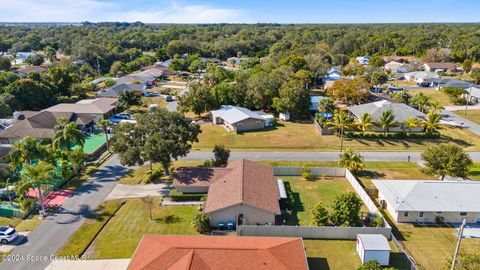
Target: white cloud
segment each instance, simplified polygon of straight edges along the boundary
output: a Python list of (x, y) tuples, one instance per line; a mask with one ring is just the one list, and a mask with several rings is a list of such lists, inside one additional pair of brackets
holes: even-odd
[(140, 21), (150, 23), (208, 23), (231, 22), (247, 22), (244, 10), (214, 7), (206, 5), (182, 5), (175, 1), (171, 1), (162, 5), (148, 5), (140, 6), (136, 5), (134, 1), (120, 2), (107, 2), (99, 0), (20, 0), (14, 1), (10, 0), (0, 0), (0, 21), (9, 22), (68, 22), (91, 21)]

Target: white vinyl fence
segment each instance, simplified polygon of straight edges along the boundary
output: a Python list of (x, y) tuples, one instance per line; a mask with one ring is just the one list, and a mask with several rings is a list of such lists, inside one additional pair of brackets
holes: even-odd
[[(313, 167), (309, 167), (310, 171), (313, 176), (338, 177), (345, 177), (346, 169), (344, 168), (333, 168)], [(273, 173), (276, 176), (300, 176), (301, 174), (302, 167), (272, 167)]]
[(383, 234), (387, 239), (391, 239), (391, 227), (382, 227), (378, 228), (372, 227), (336, 227), (324, 226), (320, 227), (306, 226), (237, 226), (237, 235), (242, 236), (264, 236), (287, 237), (297, 237), (315, 239), (345, 239), (352, 240), (356, 239), (357, 234)]

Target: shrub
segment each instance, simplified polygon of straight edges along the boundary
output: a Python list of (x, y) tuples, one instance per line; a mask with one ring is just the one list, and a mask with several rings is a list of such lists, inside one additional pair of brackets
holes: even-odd
[(328, 220), (329, 216), (327, 209), (324, 207), (322, 202), (318, 202), (314, 207), (311, 212), (312, 212), (313, 219), (312, 220), (312, 225), (315, 226), (324, 226), (328, 224)]
[(200, 211), (196, 213), (192, 220), (192, 224), (195, 228), (197, 232), (204, 234), (209, 233), (211, 229), (210, 226), (210, 219), (208, 215), (203, 212)]
[(146, 184), (152, 183), (153, 182), (159, 178), (163, 173), (164, 172), (160, 169), (156, 169), (158, 170), (154, 170), (148, 173), (147, 179), (145, 181)]
[(177, 190), (172, 189), (169, 193), (169, 197), (170, 197), (172, 201), (201, 201), (207, 195), (205, 194), (187, 194), (179, 192), (175, 191)]
[(303, 167), (301, 170), (301, 174), (304, 179), (308, 181), (310, 181), (314, 179), (314, 178), (311, 173), (311, 169), (308, 167)]
[(356, 225), (358, 221), (358, 217), (362, 203), (359, 199), (354, 192), (349, 192), (341, 195), (336, 198), (334, 202), (333, 210), (330, 217), (330, 221), (337, 226), (345, 226), (347, 227)]

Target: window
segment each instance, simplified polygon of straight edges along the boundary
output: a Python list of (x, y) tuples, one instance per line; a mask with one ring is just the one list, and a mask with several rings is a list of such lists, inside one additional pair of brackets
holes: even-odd
[(261, 125), (261, 122), (260, 121), (256, 121), (256, 125)]
[(419, 212), (419, 217), (423, 217), (424, 216), (424, 212)]
[(467, 212), (460, 212), (460, 216), (467, 216)]
[(408, 217), (409, 212), (407, 211), (405, 212), (404, 212), (403, 216), (406, 217)]

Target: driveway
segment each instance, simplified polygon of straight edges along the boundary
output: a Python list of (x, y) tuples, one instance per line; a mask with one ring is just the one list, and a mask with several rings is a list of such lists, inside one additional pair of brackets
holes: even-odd
[(133, 185), (117, 184), (110, 194), (106, 198), (105, 200), (110, 200), (128, 198), (135, 198), (151, 196), (159, 196), (166, 197), (171, 189), (171, 185), (165, 184), (155, 184), (137, 185)]
[(2, 253), (6, 253), (11, 251), (17, 247), (22, 245), (26, 243), (27, 241), (27, 237), (29, 233), (30, 232), (18, 232), (18, 234), (17, 238), (13, 241), (7, 244), (0, 244), (0, 252)]
[(111, 259), (109, 260), (71, 260), (65, 261), (57, 260), (59, 261), (54, 261), (48, 265), (48, 267), (44, 270), (126, 270), (131, 259)]
[(443, 109), (442, 114), (444, 116), (444, 120), (451, 121), (452, 121), (466, 128), (476, 134), (480, 136), (480, 125), (465, 118), (464, 118), (457, 114), (449, 111), (448, 110), (444, 110)]
[(32, 270), (45, 269), (51, 262), (51, 256), (55, 254), (81, 225), (90, 211), (96, 208), (111, 191), (115, 185), (117, 180), (126, 174), (130, 169), (120, 165), (117, 157), (113, 156), (98, 171), (94, 173), (90, 180), (77, 190), (74, 195), (66, 199), (58, 211), (48, 216), (37, 229), (30, 233), (26, 239), (26, 243), (16, 248), (13, 253), (19, 259), (16, 261), (6, 261), (0, 264), (0, 269), (11, 270)]

